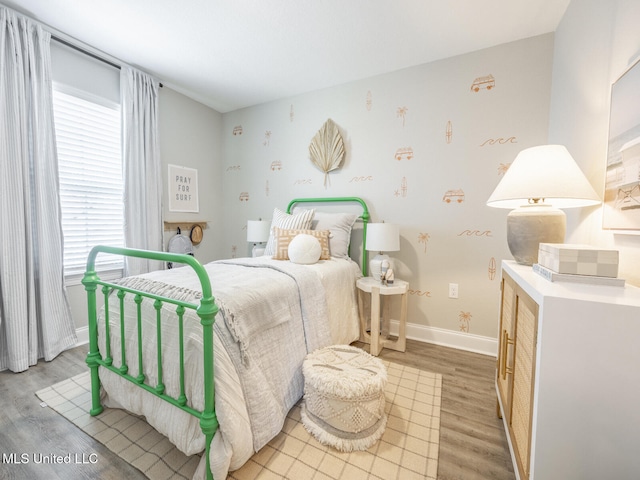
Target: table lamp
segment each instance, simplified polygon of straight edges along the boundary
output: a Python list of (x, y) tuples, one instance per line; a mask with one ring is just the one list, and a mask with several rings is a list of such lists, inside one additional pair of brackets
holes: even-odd
[(266, 245), (262, 245), (269, 240), (271, 221), (257, 220), (249, 220), (247, 224), (247, 241), (254, 243), (252, 251), (252, 256), (255, 257), (263, 255)]
[(526, 265), (537, 263), (539, 243), (564, 243), (566, 228), (566, 214), (560, 209), (595, 205), (600, 203), (600, 199), (566, 148), (561, 145), (544, 145), (525, 149), (519, 153), (488, 200), (487, 205), (492, 207), (513, 209), (507, 216), (507, 238), (509, 249), (517, 262)]
[(383, 223), (371, 223), (367, 225), (366, 250), (371, 251), (377, 251), (378, 253), (375, 257), (370, 260), (369, 267), (370, 276), (377, 280), (381, 280), (382, 266), (383, 262), (388, 262), (389, 268), (393, 268), (392, 262), (388, 255), (382, 252), (400, 251), (399, 232), (399, 226), (395, 224)]

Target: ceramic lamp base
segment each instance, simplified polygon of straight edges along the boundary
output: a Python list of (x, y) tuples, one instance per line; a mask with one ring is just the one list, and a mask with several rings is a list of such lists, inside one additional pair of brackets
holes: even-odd
[(548, 205), (537, 205), (525, 205), (510, 212), (507, 217), (507, 239), (509, 248), (517, 263), (525, 265), (531, 265), (538, 262), (539, 243), (564, 243), (566, 228), (566, 216), (563, 211)]

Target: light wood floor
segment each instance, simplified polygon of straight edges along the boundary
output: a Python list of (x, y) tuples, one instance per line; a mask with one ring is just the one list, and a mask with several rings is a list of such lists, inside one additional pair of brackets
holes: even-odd
[[(41, 362), (24, 373), (0, 372), (0, 473), (0, 479), (124, 479), (141, 479), (146, 477), (48, 407), (43, 409), (34, 393), (38, 390), (87, 370), (85, 361), (87, 346), (80, 346), (63, 353), (50, 363)], [(496, 399), (493, 379), (495, 368), (495, 358), (444, 347), (408, 340), (406, 353), (402, 353), (384, 349), (379, 356), (384, 359), (443, 374), (440, 446), (438, 479), (488, 480), (513, 480), (514, 475), (502, 422), (496, 416)], [(35, 464), (39, 456), (68, 455), (83, 459), (94, 453), (97, 463), (59, 464)], [(28, 463), (9, 462), (9, 456), (12, 452), (19, 458), (25, 453)]]
[[(438, 468), (438, 479), (445, 480), (511, 480), (515, 478), (503, 424), (496, 414), (496, 397), (494, 379), (496, 364), (496, 358), (483, 355), (411, 340), (407, 340), (407, 349), (405, 353), (383, 349), (379, 357), (391, 361), (442, 374), (443, 378), (441, 414), (440, 446)], [(356, 343), (367, 351), (368, 346)]]

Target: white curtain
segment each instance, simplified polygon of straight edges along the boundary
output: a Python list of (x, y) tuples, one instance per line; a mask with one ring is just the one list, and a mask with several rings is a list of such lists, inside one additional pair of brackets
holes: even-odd
[[(123, 127), (124, 198), (125, 212), (125, 245), (130, 248), (163, 251), (162, 198), (162, 181), (158, 139), (158, 98), (159, 82), (143, 72), (127, 67), (121, 67), (121, 92)], [(163, 268), (163, 263), (143, 259), (127, 258), (126, 275), (135, 275)]]
[(63, 268), (63, 242), (58, 185), (58, 169), (53, 118), (50, 49), (50, 34), (26, 18), (0, 7), (0, 216), (1, 220), (0, 231), (0, 370), (24, 371), (43, 357), (48, 361), (77, 342), (74, 325), (65, 290)]

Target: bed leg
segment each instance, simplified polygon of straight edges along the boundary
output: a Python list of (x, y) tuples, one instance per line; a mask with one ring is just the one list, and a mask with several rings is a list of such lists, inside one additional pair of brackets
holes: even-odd
[(206, 446), (205, 452), (206, 458), (206, 472), (208, 480), (213, 480), (213, 477), (210, 466), (210, 459), (209, 455), (212, 439), (218, 427), (218, 422), (215, 410), (214, 364), (214, 354), (213, 327), (218, 308), (214, 300), (213, 296), (208, 295), (201, 298), (201, 303), (197, 311), (200, 318), (203, 329), (204, 379), (204, 401), (205, 407), (200, 418), (200, 427), (205, 436)]
[(211, 412), (204, 411), (200, 419), (200, 427), (205, 436), (205, 446), (206, 476), (207, 480), (213, 480), (213, 475), (211, 471), (210, 458), (211, 443), (214, 435), (218, 427), (218, 423), (215, 411), (209, 411)]
[(101, 413), (104, 409), (100, 402), (100, 382), (98, 372), (98, 364), (94, 356), (90, 353), (88, 356), (86, 361), (90, 368), (91, 381), (91, 385), (92, 407), (89, 413), (91, 416), (95, 416)]
[(210, 459), (210, 454), (211, 444), (213, 437), (213, 433), (205, 435), (205, 439), (206, 445), (205, 449), (206, 461), (206, 479), (209, 480), (214, 480), (213, 475), (211, 470)]
[(96, 303), (97, 275), (93, 272), (87, 272), (82, 281), (87, 292), (88, 310), (89, 341), (90, 347), (86, 362), (90, 368), (92, 401), (92, 407), (90, 411), (90, 415), (94, 416), (99, 414), (103, 411), (103, 407), (100, 402), (100, 382), (98, 372), (99, 365), (98, 360), (102, 360), (98, 349), (97, 334), (97, 308)]

